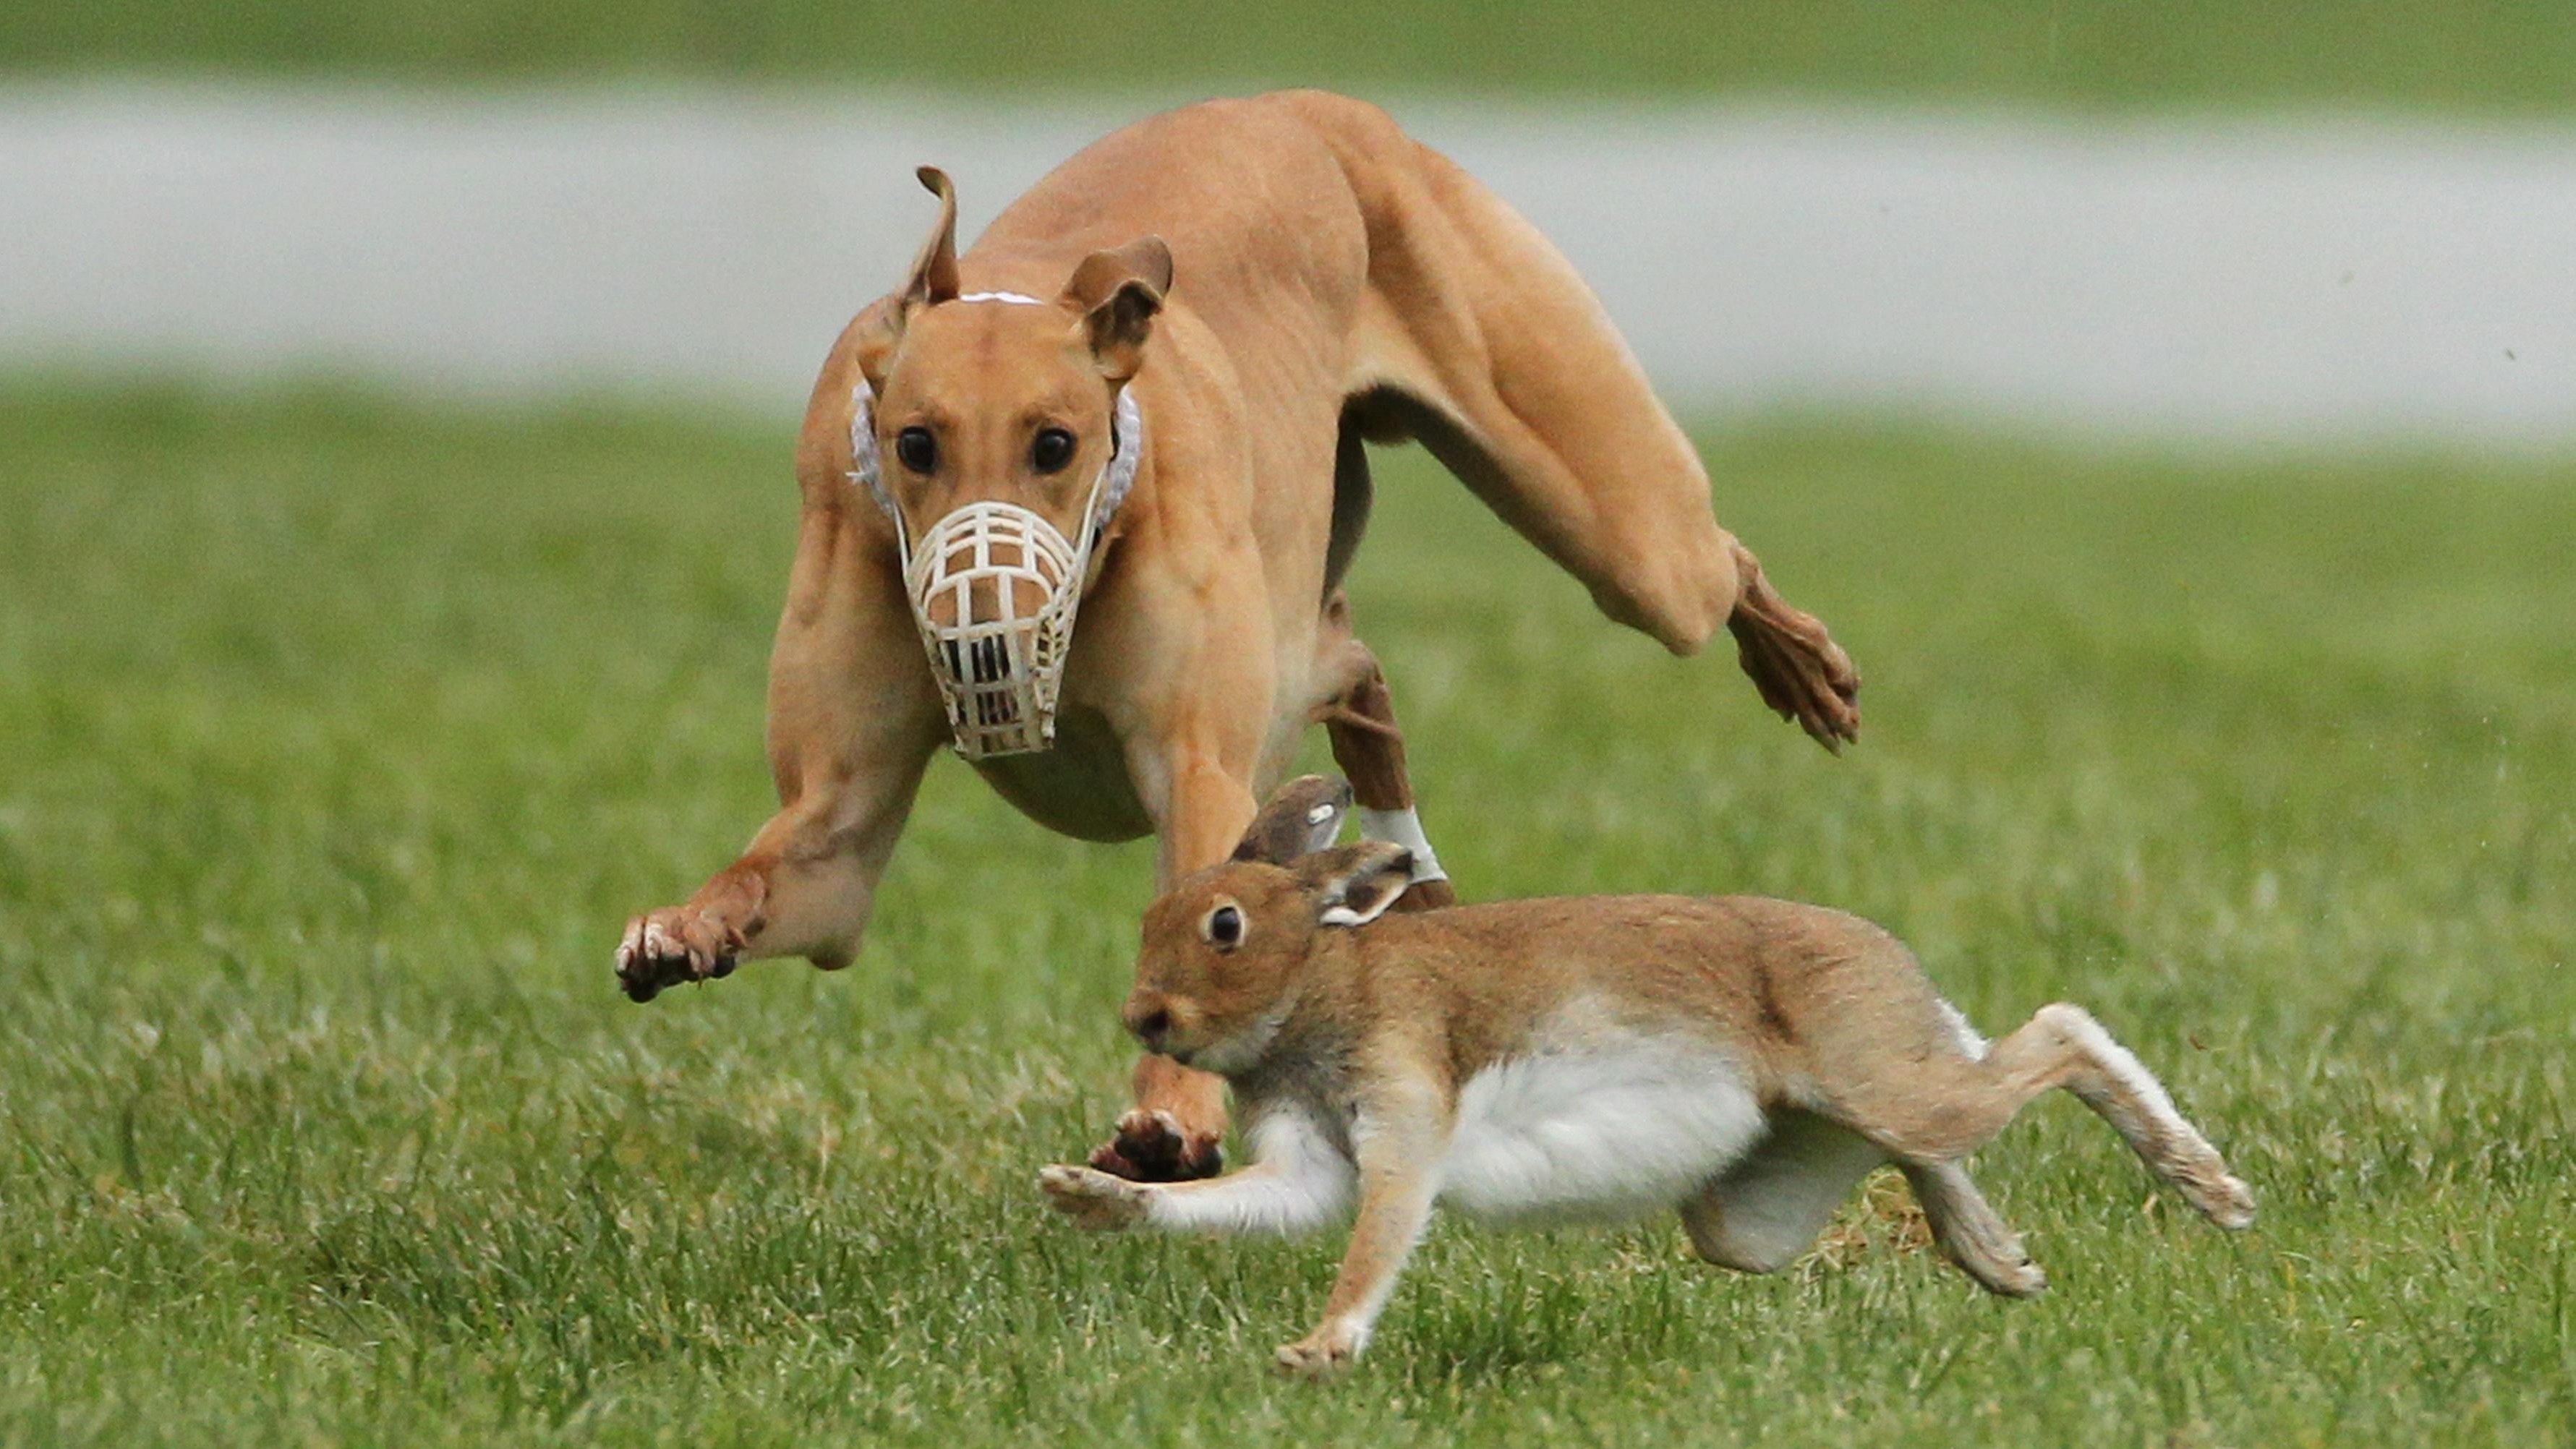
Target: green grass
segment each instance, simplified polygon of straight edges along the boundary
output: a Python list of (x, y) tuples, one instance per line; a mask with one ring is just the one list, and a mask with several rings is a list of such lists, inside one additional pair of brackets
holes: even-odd
[(172, 0), (25, 0), (0, 9), (0, 72), (108, 68), (448, 80), (671, 76), (1083, 90), (1102, 86), (1168, 96), (1286, 84), (1324, 84), (1375, 94), (1492, 89), (1576, 99), (1600, 96), (1694, 97), (1783, 90), (1952, 102), (2034, 102), (2077, 107), (2314, 105), (2565, 112), (2576, 105), (2576, 9), (2552, 0), (1915, 0), (1899, 5), (1873, 0), (1627, 0), (1615, 5), (1556, 0), (1464, 5), (1435, 0), (1205, 0), (1197, 5), (1141, 7), (1114, 0), (954, 0), (941, 4), (846, 3), (842, 0), (243, 0), (212, 6)]
[(1441, 853), (1473, 895), (1617, 889), (1761, 890), (1849, 905), (1907, 934), (1950, 993), (1991, 1029), (2061, 995), (2088, 1003), (2160, 1070), (2262, 1198), (2263, 1222), (2233, 1239), (2186, 1217), (2071, 1100), (2041, 1105), (1979, 1159), (1981, 1178), (2057, 1283), (2035, 1304), (1987, 1300), (1877, 1215), (1852, 1220), (1869, 1245), (1757, 1280), (1688, 1264), (1674, 1225), (1516, 1237), (1437, 1228), (1355, 1379), (1323, 1391), (1272, 1381), (1263, 1362), (1316, 1308), (1338, 1244), (1099, 1242), (1053, 1222), (1030, 1175), (1091, 1143), (1120, 1102), (1115, 1021), (1150, 858), (1045, 837), (951, 764), (935, 770), (860, 963), (834, 977), (779, 962), (636, 1009), (613, 991), (607, 954), (624, 913), (683, 893), (764, 815), (760, 672), (793, 525), (787, 430), (603, 408), (456, 420), (333, 397), (219, 402), (180, 392), (22, 389), (0, 394), (0, 979), (0, 1441), (12, 1444), (1128, 1443), (2533, 1444), (2576, 1436), (2568, 1072), (2576, 944), (2576, 467), (2413, 462), (2228, 467), (1797, 419), (1709, 437), (1723, 516), (1850, 646), (1869, 676), (1866, 741), (1836, 762), (1766, 716), (1726, 658), (1673, 661), (1595, 617), (1577, 591), (1419, 461), (1395, 460), (1355, 586), (1363, 629), (1391, 666)]

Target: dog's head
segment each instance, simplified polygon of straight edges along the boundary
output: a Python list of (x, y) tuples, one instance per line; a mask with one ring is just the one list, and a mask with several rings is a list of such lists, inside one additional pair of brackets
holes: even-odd
[(1122, 1011), (1123, 1023), (1148, 1049), (1218, 1073), (1239, 1072), (1256, 1065), (1295, 1005), (1311, 959), (1327, 934), (1364, 925), (1390, 907), (1410, 883), (1411, 854), (1402, 847), (1378, 842), (1331, 845), (1351, 800), (1348, 785), (1311, 775), (1288, 783), (1264, 807), (1229, 861), (1191, 876), (1151, 905), (1144, 916), (1136, 984)]
[(872, 423), (884, 491), (902, 515), (908, 537), (925, 538), (939, 519), (971, 503), (997, 501), (1028, 508), (1077, 543), (1087, 522), (1080, 513), (1111, 455), (1118, 392), (1141, 367), (1149, 334), (1172, 281), (1171, 255), (1163, 240), (1150, 236), (1084, 258), (1051, 299), (1004, 292), (961, 293), (955, 243), (956, 204), (947, 176), (923, 167), (920, 180), (940, 198), (940, 217), (901, 291), (876, 308), (856, 339), (856, 360), (874, 395)]
[(1165, 244), (1152, 236), (1084, 258), (1051, 301), (1007, 290), (960, 293), (953, 192), (944, 174), (924, 167), (920, 179), (941, 198), (939, 222), (901, 290), (865, 312), (854, 330), (855, 361), (867, 384), (852, 396), (852, 472), (895, 517), (909, 595), (960, 753), (974, 759), (1046, 749), (1053, 741), (1058, 691), (1094, 553), (1143, 458), (1141, 411), (1121, 392), (1143, 364), (1145, 346), (1172, 274)]

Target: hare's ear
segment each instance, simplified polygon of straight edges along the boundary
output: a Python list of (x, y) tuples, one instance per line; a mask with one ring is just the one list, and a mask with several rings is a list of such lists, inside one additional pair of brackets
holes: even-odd
[(1231, 856), (1233, 860), (1289, 866), (1305, 855), (1330, 845), (1336, 837), (1351, 801), (1351, 787), (1345, 782), (1309, 774), (1282, 785), (1256, 817)]
[(1312, 893), (1319, 925), (1357, 927), (1378, 918), (1399, 898), (1411, 882), (1412, 854), (1407, 848), (1382, 842), (1365, 841), (1308, 856), (1296, 866), (1299, 877)]

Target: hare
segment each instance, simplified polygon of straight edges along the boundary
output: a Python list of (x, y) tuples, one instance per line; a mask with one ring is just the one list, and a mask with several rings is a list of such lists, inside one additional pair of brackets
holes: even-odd
[(1766, 899), (1647, 896), (1524, 900), (1388, 915), (1411, 870), (1403, 847), (1372, 841), (1332, 849), (1348, 788), (1309, 776), (1286, 785), (1259, 814), (1230, 861), (1189, 877), (1147, 909), (1136, 984), (1122, 1018), (1147, 1049), (1231, 1081), (1255, 1159), (1247, 1169), (1203, 1181), (1147, 1185), (1081, 1166), (1050, 1166), (1039, 1177), (1053, 1205), (1086, 1229), (1296, 1233), (1357, 1207), (1354, 1231), (1318, 1327), (1276, 1353), (1280, 1368), (1301, 1376), (1328, 1376), (1359, 1354), (1436, 1202), (1488, 1220), (1615, 1217), (1677, 1206), (1694, 1251), (1709, 1262), (1748, 1272), (1774, 1272), (1803, 1253), (1859, 1179), (1885, 1161), (1903, 1170), (1945, 1254), (1987, 1290), (2016, 1297), (2040, 1293), (2046, 1281), (1960, 1165), (2038, 1094), (2063, 1086), (2112, 1125), (2157, 1175), (2222, 1228), (2250, 1225), (2253, 1197), (2147, 1070), (2080, 1007), (2056, 1003), (1991, 1045), (1935, 992), (1906, 948), (1876, 925), (1830, 909)]

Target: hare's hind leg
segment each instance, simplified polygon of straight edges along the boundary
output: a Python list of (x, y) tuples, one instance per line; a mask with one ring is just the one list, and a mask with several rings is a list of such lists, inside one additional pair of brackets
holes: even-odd
[(1908, 1163), (1900, 1165), (1943, 1253), (1985, 1288), (2002, 1296), (2031, 1297), (2047, 1288), (2046, 1276), (2029, 1257), (2019, 1238), (1986, 1201), (1962, 1167), (1956, 1163), (1924, 1165)]
[(1997, 1054), (2024, 1036), (2040, 1032), (2046, 1040), (2041, 1052), (2062, 1054), (2058, 1082), (2117, 1130), (2151, 1171), (2174, 1187), (2193, 1207), (2222, 1228), (2241, 1229), (2251, 1224), (2256, 1208), (2247, 1185), (2229, 1173), (2221, 1156), (2192, 1123), (2182, 1116), (2160, 1082), (2083, 1009), (2065, 1002), (2041, 1008), (2030, 1024), (1997, 1049)]
[(2219, 1154), (2178, 1111), (2158, 1080), (2081, 1008), (2060, 1002), (2040, 1009), (2026, 1025), (1977, 1056), (1936, 1056), (1892, 1072), (1867, 1071), (1827, 1085), (1817, 1111), (1883, 1147), (1901, 1163), (1931, 1168), (1956, 1162), (1997, 1134), (2028, 1101), (2055, 1087), (2069, 1090), (2119, 1132), (2147, 1166), (2213, 1222), (2232, 1230), (2250, 1225), (2255, 1207), (2246, 1185), (2229, 1174)]
[(1768, 1273), (1786, 1266), (1806, 1251), (1859, 1180), (1888, 1157), (1867, 1139), (1805, 1112), (1787, 1111), (1774, 1116), (1771, 1133), (1754, 1149), (1681, 1207), (1682, 1220), (1696, 1254), (1706, 1261), (1743, 1272)]

